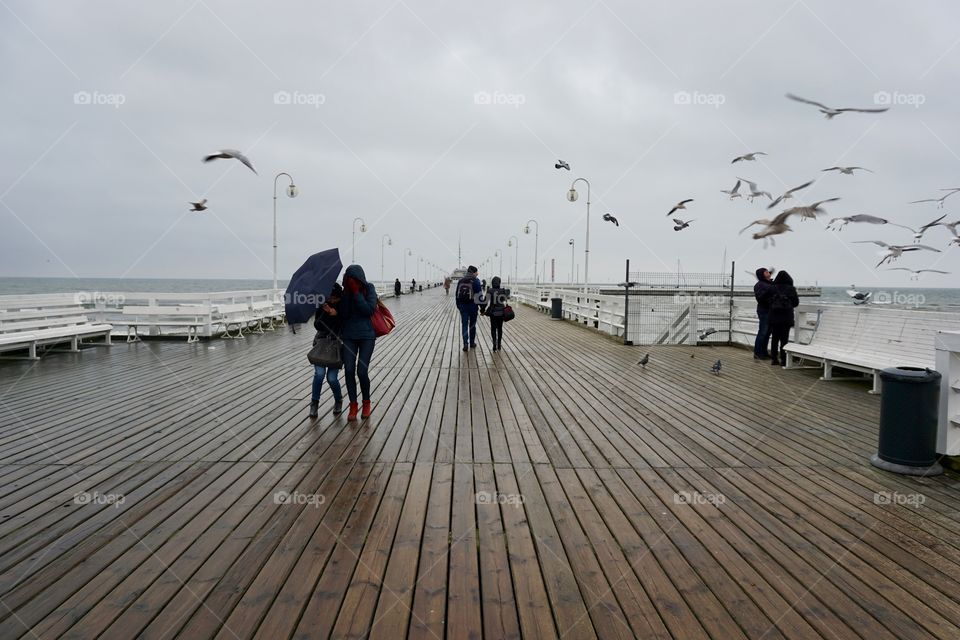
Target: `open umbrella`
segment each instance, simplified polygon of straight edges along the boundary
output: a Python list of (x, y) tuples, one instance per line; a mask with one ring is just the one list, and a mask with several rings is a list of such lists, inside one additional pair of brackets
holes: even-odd
[(292, 325), (309, 321), (314, 314), (318, 305), (325, 301), (338, 277), (342, 268), (338, 248), (333, 248), (311, 255), (293, 275), (285, 293), (285, 309), (287, 322)]

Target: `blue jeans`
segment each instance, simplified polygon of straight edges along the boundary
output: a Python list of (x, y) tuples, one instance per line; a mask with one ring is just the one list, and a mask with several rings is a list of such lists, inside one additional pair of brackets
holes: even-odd
[(476, 305), (472, 305), (472, 309), (468, 307), (463, 307), (459, 308), (461, 319), (461, 331), (464, 346), (471, 346), (476, 344), (476, 327), (479, 309)]
[(311, 401), (315, 403), (319, 401), (323, 380), (325, 376), (330, 387), (336, 402), (342, 401), (342, 391), (338, 379), (339, 369), (320, 366), (315, 366), (314, 375), (312, 385), (312, 392)]
[(757, 314), (759, 321), (758, 331), (755, 342), (754, 351), (754, 356), (765, 358), (769, 357), (768, 348), (768, 344), (770, 336), (769, 315), (769, 310), (765, 309), (758, 309)]
[(342, 352), (345, 377), (348, 395), (351, 403), (357, 402), (357, 377), (359, 377), (361, 394), (364, 401), (370, 400), (370, 388), (369, 367), (375, 344), (375, 338), (367, 338), (363, 339), (342, 339)]

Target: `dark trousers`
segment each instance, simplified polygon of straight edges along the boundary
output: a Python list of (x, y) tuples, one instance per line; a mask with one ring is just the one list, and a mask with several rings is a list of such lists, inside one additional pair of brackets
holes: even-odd
[(789, 341), (789, 333), (791, 328), (789, 324), (774, 324), (770, 326), (772, 339), (771, 350), (772, 358), (784, 363), (786, 355), (783, 349)]
[(476, 327), (478, 315), (478, 307), (473, 304), (472, 308), (468, 307), (463, 307), (459, 309), (461, 318), (461, 331), (464, 346), (471, 346), (476, 344)]
[(502, 341), (504, 318), (491, 316), (490, 318), (491, 328), (491, 335), (494, 347), (499, 348)]
[(342, 356), (348, 396), (351, 403), (357, 402), (357, 377), (359, 377), (362, 400), (370, 400), (370, 388), (369, 367), (374, 349), (375, 341), (374, 337), (365, 339), (342, 339)]
[(765, 358), (769, 357), (768, 347), (768, 343), (770, 336), (769, 315), (769, 311), (765, 309), (758, 309), (757, 314), (759, 322), (758, 331), (755, 342), (754, 351), (754, 355), (758, 357)]

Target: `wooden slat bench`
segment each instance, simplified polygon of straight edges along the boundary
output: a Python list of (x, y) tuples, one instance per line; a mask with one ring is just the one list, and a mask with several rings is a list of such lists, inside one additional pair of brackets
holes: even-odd
[(213, 308), (208, 305), (129, 305), (123, 307), (122, 314), (128, 329), (127, 334), (127, 342), (135, 342), (140, 341), (139, 328), (148, 327), (154, 335), (161, 335), (162, 328), (166, 327), (177, 328), (186, 328), (187, 343), (198, 342), (200, 334), (207, 334), (212, 332), (215, 325), (220, 324), (213, 316)]
[(795, 368), (797, 360), (808, 360), (820, 363), (823, 368), (823, 380), (841, 379), (834, 375), (833, 368), (839, 368), (872, 375), (873, 384), (870, 393), (880, 393), (879, 372), (885, 368), (899, 366), (935, 368), (934, 338), (938, 330), (960, 330), (960, 314), (931, 311), (842, 307), (831, 306), (822, 309), (809, 344), (789, 343), (785, 348), (787, 355), (787, 368)]
[(84, 309), (78, 306), (63, 307), (59, 306), (49, 309), (21, 309), (0, 311), (0, 351), (12, 351), (27, 350), (29, 359), (37, 359), (37, 347), (69, 343), (71, 352), (78, 352), (84, 339), (103, 336), (103, 344), (109, 345), (112, 325), (91, 322), (85, 314)]

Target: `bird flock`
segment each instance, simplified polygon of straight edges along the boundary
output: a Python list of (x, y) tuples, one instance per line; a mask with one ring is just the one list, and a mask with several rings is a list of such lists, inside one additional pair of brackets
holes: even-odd
[[(952, 235), (947, 247), (960, 246), (959, 219), (947, 222), (945, 214), (917, 228), (897, 223), (868, 213), (831, 218), (825, 227), (827, 231), (841, 232), (848, 224), (863, 224), (903, 229), (912, 233), (913, 243), (890, 243), (880, 240), (858, 240), (855, 244), (872, 244), (881, 248), (875, 269), (894, 262), (906, 253), (932, 252), (941, 253), (941, 249), (919, 242), (925, 234), (936, 227), (942, 227)], [(775, 245), (775, 237), (793, 230), (789, 223), (792, 217), (802, 222), (815, 219), (828, 213), (823, 205), (840, 201), (839, 195), (807, 204), (803, 203), (784, 209), (773, 217), (757, 218), (742, 228), (739, 233), (758, 227), (752, 234), (753, 240), (762, 240), (764, 248)], [(737, 175), (733, 188), (720, 190), (730, 201), (741, 199), (751, 203), (758, 199), (767, 198), (766, 209), (770, 210), (791, 200), (798, 201), (802, 196), (801, 192), (815, 183), (816, 179), (810, 179), (774, 197), (768, 190), (761, 189), (757, 182)], [(855, 113), (879, 114), (888, 111), (889, 107), (867, 108), (833, 107), (788, 93), (785, 98), (815, 107), (829, 120), (842, 114)], [(678, 211), (687, 211), (694, 198), (684, 198), (675, 203), (665, 215), (673, 221), (673, 231), (679, 232), (689, 229), (696, 218), (686, 219), (676, 216)], [(874, 173), (872, 169), (856, 165), (846, 166), (836, 165), (821, 169), (820, 173), (833, 173), (837, 175), (856, 176), (857, 172)], [(940, 209), (949, 197), (960, 192), (960, 187), (942, 188), (943, 193), (935, 197), (919, 199), (907, 204), (936, 203)], [(756, 162), (771, 155), (764, 151), (750, 151), (732, 158), (730, 165)], [(931, 268), (915, 269), (904, 267), (891, 267), (889, 271), (909, 271), (913, 280), (923, 273), (949, 274), (949, 272)], [(570, 163), (560, 159), (555, 165), (556, 169), (570, 170)], [(605, 213), (602, 219), (619, 226), (619, 222), (613, 214)], [(852, 297), (856, 303), (869, 301), (868, 293), (865, 298)]]

